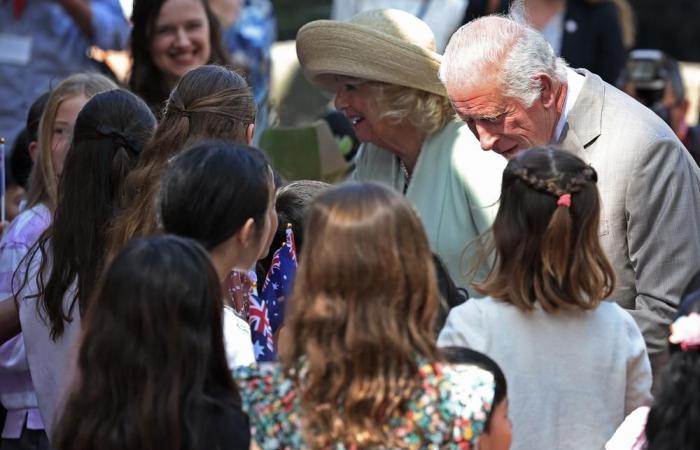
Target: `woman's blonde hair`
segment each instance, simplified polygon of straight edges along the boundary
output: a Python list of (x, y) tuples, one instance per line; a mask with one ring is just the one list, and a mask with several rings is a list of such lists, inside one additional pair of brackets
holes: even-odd
[(156, 210), (156, 198), (161, 175), (168, 160), (193, 144), (210, 139), (223, 139), (247, 145), (247, 127), (255, 122), (256, 106), (252, 91), (242, 76), (231, 70), (220, 66), (204, 65), (192, 70), (182, 77), (168, 99), (162, 119), (151, 142), (144, 150), (138, 165), (126, 179), (123, 192), (124, 208), (117, 217), (110, 233), (109, 254), (115, 256), (131, 238), (153, 234), (157, 231)]
[(456, 117), (454, 109), (448, 97), (408, 87), (378, 82), (368, 82), (380, 112), (380, 117), (388, 119), (391, 123), (400, 123), (406, 121), (428, 136), (440, 130)]
[(347, 184), (322, 194), (308, 207), (305, 223), (304, 257), (299, 267), (286, 321), (289, 343), (282, 357), (287, 373), (298, 385), (303, 413), (305, 442), (311, 448), (326, 448), (338, 443), (365, 448), (377, 445), (392, 447), (402, 446), (401, 441), (386, 432), (387, 422), (405, 412), (406, 403), (420, 389), (419, 358), (432, 362), (439, 359), (433, 332), (439, 298), (431, 252), (422, 224), (415, 211), (403, 196), (377, 184)]
[(54, 123), (59, 108), (62, 102), (78, 96), (84, 96), (88, 99), (101, 92), (112, 90), (118, 87), (112, 80), (100, 74), (94, 73), (78, 73), (70, 76), (57, 85), (50, 93), (38, 127), (38, 150), (36, 160), (31, 171), (29, 181), (28, 206), (32, 207), (42, 202), (51, 210), (55, 209), (57, 196), (58, 175), (53, 165), (52, 152), (52, 142)]
[(596, 308), (601, 301), (612, 294), (615, 282), (614, 272), (601, 246), (599, 237), (600, 201), (596, 186), (597, 176), (595, 170), (574, 154), (552, 147), (532, 148), (510, 160), (504, 171), (500, 206), (492, 230), (492, 245), (495, 250), (495, 264), (485, 281), (476, 286), (478, 292), (509, 303), (524, 311), (533, 310), (538, 303), (546, 312), (575, 309), (588, 310)]

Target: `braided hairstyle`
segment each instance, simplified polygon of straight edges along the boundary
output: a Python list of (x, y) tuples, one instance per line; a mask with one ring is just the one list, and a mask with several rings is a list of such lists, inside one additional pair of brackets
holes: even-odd
[(597, 176), (595, 170), (573, 154), (553, 147), (538, 147), (527, 151), (510, 160), (503, 174), (501, 204), (492, 229), (492, 248), (496, 258), (494, 266), (485, 281), (476, 287), (479, 292), (510, 303), (525, 311), (533, 309), (537, 301), (545, 311), (551, 312), (560, 309), (593, 309), (602, 300), (611, 294), (614, 286), (614, 272), (601, 247), (598, 236), (600, 201), (596, 186)]

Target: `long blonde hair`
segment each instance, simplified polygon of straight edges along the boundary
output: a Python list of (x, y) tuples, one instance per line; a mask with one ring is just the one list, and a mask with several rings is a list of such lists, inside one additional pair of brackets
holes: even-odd
[(105, 76), (95, 73), (79, 73), (70, 76), (61, 82), (51, 92), (48, 99), (38, 127), (38, 148), (37, 157), (31, 172), (29, 180), (28, 205), (30, 207), (43, 203), (51, 210), (55, 209), (57, 196), (58, 175), (54, 167), (51, 155), (53, 143), (53, 128), (57, 113), (62, 102), (81, 95), (89, 98), (101, 92), (112, 90), (118, 87), (115, 83)]
[(303, 411), (305, 444), (312, 448), (326, 448), (338, 443), (365, 448), (376, 445), (399, 447), (406, 444), (386, 432), (385, 427), (389, 420), (405, 413), (406, 402), (420, 389), (419, 357), (431, 362), (439, 360), (433, 333), (439, 298), (431, 252), (422, 225), (413, 208), (400, 194), (376, 184), (347, 184), (322, 194), (309, 207), (305, 224), (304, 257), (299, 267), (286, 321), (289, 341), (282, 358), (288, 375), (297, 383)]

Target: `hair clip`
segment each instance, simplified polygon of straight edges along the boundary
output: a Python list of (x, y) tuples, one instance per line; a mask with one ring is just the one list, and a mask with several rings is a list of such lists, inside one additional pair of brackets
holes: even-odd
[(700, 348), (700, 314), (693, 312), (688, 315), (679, 317), (670, 327), (671, 329), (671, 333), (669, 340), (671, 343), (680, 345), (681, 349), (684, 351)]
[(99, 124), (96, 129), (99, 134), (103, 136), (111, 138), (116, 143), (127, 151), (137, 155), (140, 153), (139, 147), (134, 141), (134, 140), (127, 136), (122, 132), (110, 126), (102, 124)]
[(560, 195), (557, 201), (557, 206), (563, 206), (567, 207), (567, 208), (571, 206), (571, 194), (567, 193), (565, 194)]

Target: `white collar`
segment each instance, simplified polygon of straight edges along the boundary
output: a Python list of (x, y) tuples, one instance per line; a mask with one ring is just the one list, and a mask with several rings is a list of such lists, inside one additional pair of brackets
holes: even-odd
[(567, 76), (567, 91), (563, 110), (555, 129), (555, 132), (552, 138), (552, 143), (559, 143), (561, 139), (561, 136), (569, 115), (582, 89), (585, 82), (585, 77), (567, 66), (566, 70)]

